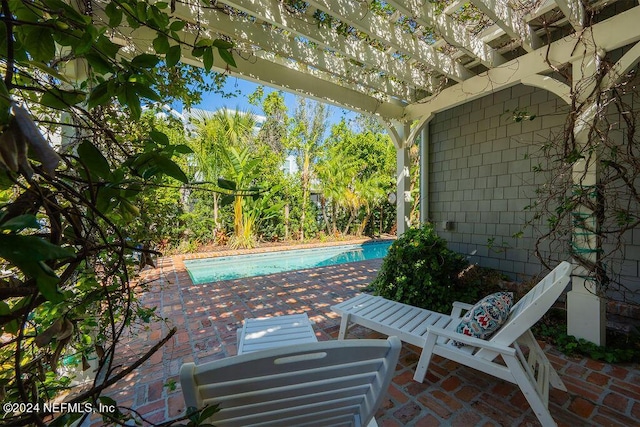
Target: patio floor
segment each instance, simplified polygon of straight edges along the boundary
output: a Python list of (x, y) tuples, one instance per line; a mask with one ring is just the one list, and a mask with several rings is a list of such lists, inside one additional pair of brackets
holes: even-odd
[[(158, 352), (106, 394), (118, 399), (119, 404), (134, 409), (146, 419), (144, 425), (160, 423), (179, 416), (186, 411), (177, 375), (183, 362), (193, 361), (199, 363), (236, 355), (236, 332), (245, 318), (300, 313), (306, 313), (313, 322), (319, 340), (336, 339), (341, 318), (330, 311), (330, 306), (356, 295), (362, 286), (372, 282), (382, 260), (374, 260), (252, 278), (197, 285), (193, 285), (180, 256), (160, 259), (157, 269), (145, 271), (148, 279), (158, 278), (142, 299), (146, 306), (157, 306), (157, 313), (168, 320), (168, 324), (156, 323), (123, 346), (118, 363), (127, 366), (129, 357), (144, 353), (175, 325), (179, 332)], [(432, 361), (425, 383), (421, 384), (411, 380), (419, 354), (417, 348), (404, 344), (397, 371), (386, 400), (376, 417), (380, 426), (535, 426), (539, 424), (517, 386), (438, 357)], [(580, 358), (569, 358), (547, 345), (545, 351), (569, 390), (565, 392), (552, 390), (550, 394), (550, 411), (560, 426), (640, 426), (640, 372), (638, 364), (613, 365)], [(361, 327), (356, 327), (350, 333), (349, 338), (379, 338), (383, 336)], [(174, 381), (175, 388), (164, 386)]]

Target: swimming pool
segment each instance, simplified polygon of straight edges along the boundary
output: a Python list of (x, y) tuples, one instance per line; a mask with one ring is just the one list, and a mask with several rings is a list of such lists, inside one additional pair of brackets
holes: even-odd
[(184, 263), (194, 284), (198, 284), (223, 280), (266, 275), (295, 270), (333, 265), (385, 257), (392, 240), (379, 242), (367, 243), (356, 245), (346, 245), (317, 248), (232, 256), (192, 260), (185, 260)]

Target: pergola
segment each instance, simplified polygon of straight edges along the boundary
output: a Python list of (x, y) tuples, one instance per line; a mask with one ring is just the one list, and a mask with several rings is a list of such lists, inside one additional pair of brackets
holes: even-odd
[[(402, 233), (409, 224), (410, 196), (409, 192), (408, 147), (421, 136), (421, 168), (428, 167), (428, 123), (435, 114), (505, 88), (521, 84), (549, 90), (570, 105), (572, 98), (585, 101), (593, 87), (577, 87), (576, 82), (593, 73), (598, 63), (609, 51), (622, 50), (617, 63), (600, 84), (604, 89), (640, 61), (640, 7), (636, 1), (622, 0), (433, 0), (381, 1), (312, 0), (306, 1), (251, 0), (179, 0), (171, 2), (174, 15), (190, 23), (191, 38), (201, 31), (213, 38), (223, 38), (233, 42), (237, 68), (221, 71), (318, 100), (378, 117), (388, 130), (397, 150), (397, 195), (398, 232)], [(604, 313), (603, 302), (575, 282), (570, 296), (580, 313)], [(572, 320), (571, 312), (569, 322), (574, 334), (599, 343), (604, 332), (604, 320), (585, 321), (584, 316)], [(129, 34), (141, 48), (152, 43), (152, 38), (137, 30)], [(427, 220), (428, 202), (427, 191), (423, 191), (420, 202), (422, 220)], [(577, 166), (577, 171), (595, 178), (596, 172), (591, 164)], [(574, 128), (577, 141), (588, 137), (585, 125)], [(593, 112), (587, 107), (577, 123), (590, 123)], [(428, 173), (421, 173), (421, 189), (428, 189)], [(202, 65), (199, 58), (182, 58), (195, 65)], [(558, 70), (570, 71), (571, 79), (563, 79)], [(216, 57), (213, 66), (225, 63)]]

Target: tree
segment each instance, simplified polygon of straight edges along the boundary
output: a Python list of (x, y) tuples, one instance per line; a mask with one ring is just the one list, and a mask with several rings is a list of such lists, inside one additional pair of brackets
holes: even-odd
[[(100, 395), (103, 390), (121, 380), (169, 339), (176, 329), (150, 347), (132, 365), (114, 366), (117, 344), (132, 324), (151, 320), (153, 309), (139, 306), (130, 282), (134, 272), (134, 253), (138, 253), (142, 265), (152, 263), (153, 250), (130, 240), (130, 228), (141, 213), (136, 204), (147, 188), (166, 185), (165, 178), (172, 177), (174, 185), (188, 180), (176, 160), (191, 150), (184, 144), (174, 144), (155, 124), (140, 122), (143, 109), (179, 98), (188, 105), (198, 98), (205, 72), (179, 63), (183, 51), (201, 59), (206, 70), (211, 69), (214, 49), (233, 67), (230, 42), (207, 39), (193, 26), (170, 16), (169, 4), (120, 0), (106, 3), (103, 10), (94, 2), (66, 3), (60, 0), (2, 1), (0, 7), (0, 126), (0, 266), (5, 273), (0, 281), (0, 326), (6, 339), (0, 349), (2, 364), (0, 387), (3, 402), (47, 402), (68, 388), (70, 379), (56, 373), (62, 356), (69, 353), (85, 363), (92, 352), (99, 358), (98, 379), (83, 391), (71, 396), (71, 403), (100, 403), (116, 406), (117, 402)], [(42, 405), (37, 411), (2, 414), (4, 423), (44, 425), (46, 414)], [(135, 35), (118, 33), (123, 21), (132, 30), (140, 29), (153, 38), (152, 51), (140, 51)], [(119, 410), (101, 414), (109, 420), (122, 422), (130, 417)], [(67, 413), (58, 418), (59, 425), (76, 421), (84, 415)], [(64, 152), (56, 153), (49, 140), (61, 138)], [(184, 30), (198, 33), (194, 43), (187, 43)], [(121, 40), (131, 41), (124, 47)]]
[[(329, 179), (328, 183), (334, 181), (345, 173), (349, 172), (350, 176), (340, 198), (342, 206), (348, 209), (350, 213), (343, 233), (347, 233), (353, 222), (360, 216), (360, 222), (357, 228), (356, 234), (363, 234), (371, 218), (374, 210), (378, 207), (382, 209), (387, 200), (385, 196), (393, 187), (393, 178), (395, 167), (395, 156), (393, 146), (388, 136), (378, 127), (374, 127), (375, 132), (368, 130), (367, 126), (371, 122), (361, 118), (356, 121), (361, 124), (362, 132), (356, 132), (350, 128), (344, 120), (332, 127), (330, 135), (326, 142), (329, 158), (338, 156), (345, 167), (343, 171), (334, 171), (335, 177), (328, 177), (326, 173), (322, 174)], [(339, 164), (334, 166), (339, 169)]]
[(230, 244), (234, 248), (242, 247), (246, 248), (255, 246), (254, 231), (254, 224), (260, 211), (255, 211), (254, 215), (245, 215), (245, 208), (246, 204), (245, 200), (247, 196), (258, 197), (260, 196), (254, 193), (260, 189), (254, 184), (257, 178), (256, 173), (261, 159), (251, 156), (249, 146), (240, 150), (235, 147), (228, 147), (223, 150), (227, 167), (225, 174), (225, 179), (220, 179), (219, 182), (222, 187), (232, 192), (234, 217), (234, 234)]
[(298, 98), (298, 106), (292, 121), (292, 129), (289, 138), (288, 147), (296, 153), (299, 164), (301, 177), (302, 191), (301, 221), (299, 239), (304, 241), (305, 235), (305, 230), (306, 212), (308, 208), (312, 180), (314, 176), (315, 163), (322, 148), (323, 137), (327, 124), (328, 113), (324, 104), (312, 101), (308, 101), (304, 98)]
[[(357, 173), (357, 166), (355, 162), (345, 154), (334, 148), (326, 151), (324, 156), (319, 162), (316, 169), (320, 183), (322, 194), (321, 202), (322, 208), (322, 213), (327, 233), (334, 235), (338, 235), (338, 227), (337, 225), (339, 208), (346, 208), (349, 195), (349, 187)], [(330, 212), (327, 209), (327, 203), (329, 204)]]
[[(192, 115), (192, 122), (195, 126), (195, 137), (190, 144), (194, 152), (197, 170), (196, 175), (207, 183), (217, 185), (218, 178), (222, 176), (227, 164), (225, 164), (225, 150), (230, 147), (240, 148), (249, 146), (253, 137), (253, 131), (256, 123), (254, 114), (236, 110), (221, 109), (215, 112), (210, 112), (199, 110)], [(213, 216), (216, 230), (220, 229), (219, 214), (221, 192), (213, 192)]]
[[(270, 92), (262, 101), (262, 108), (265, 113), (266, 117), (265, 121), (259, 131), (256, 139), (268, 147), (273, 152), (282, 155), (285, 153), (285, 142), (287, 135), (287, 128), (290, 119), (287, 114), (287, 109), (282, 92)], [(254, 96), (259, 96), (259, 92)]]

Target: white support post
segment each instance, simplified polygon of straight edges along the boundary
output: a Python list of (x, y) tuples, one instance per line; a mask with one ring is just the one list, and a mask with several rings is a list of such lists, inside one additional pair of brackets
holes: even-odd
[(420, 157), (420, 222), (423, 224), (429, 221), (429, 143), (429, 124), (428, 122), (424, 124), (421, 130)]
[[(606, 308), (605, 299), (598, 295), (597, 285), (587, 270), (580, 266), (574, 265), (572, 288), (567, 295), (567, 334), (590, 341), (598, 345), (605, 345), (606, 335)], [(576, 120), (573, 131), (578, 147), (583, 147), (588, 143), (589, 133), (593, 125), (598, 108), (597, 101), (589, 96), (592, 92), (596, 81), (595, 76), (600, 58), (599, 54), (592, 51), (591, 55), (573, 63), (573, 78), (574, 92), (578, 97), (578, 102), (586, 103), (586, 107), (582, 111)], [(579, 251), (581, 256), (593, 263), (597, 262), (599, 243), (597, 237), (597, 226), (593, 213), (585, 206), (580, 206), (574, 213), (575, 218), (573, 230), (572, 243), (575, 251)], [(573, 184), (582, 191), (595, 190), (598, 176), (596, 153), (585, 154), (588, 158), (577, 162), (573, 169)]]
[(395, 121), (389, 122), (379, 117), (379, 122), (387, 129), (388, 133), (392, 140), (396, 149), (397, 159), (396, 190), (395, 197), (397, 217), (397, 235), (400, 236), (411, 226), (410, 214), (411, 210), (410, 175), (409, 167), (410, 163), (409, 154), (409, 149), (410, 141), (415, 138), (415, 134), (411, 132), (411, 128), (409, 123), (403, 123)]
[(397, 213), (397, 235), (400, 236), (411, 226), (410, 216), (411, 206), (410, 181), (410, 175), (409, 166), (410, 162), (409, 155), (409, 151), (408, 146), (404, 145), (400, 147), (396, 147), (397, 153), (396, 197)]

